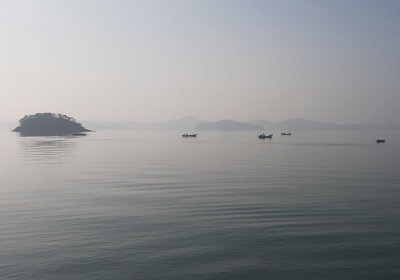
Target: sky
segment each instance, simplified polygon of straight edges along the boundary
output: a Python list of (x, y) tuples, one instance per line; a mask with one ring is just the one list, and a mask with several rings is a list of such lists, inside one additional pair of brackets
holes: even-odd
[(339, 0), (331, 1), (276, 0), (248, 1), (223, 0), (181, 1), (61, 0), (42, 1), (0, 0), (0, 120), (19, 119), (25, 115), (40, 112), (62, 113), (80, 120), (96, 120), (153, 122), (192, 116), (211, 121), (224, 119), (245, 120), (261, 119), (275, 121), (298, 117), (312, 120), (348, 124), (373, 120), (382, 121), (400, 121), (400, 1)]

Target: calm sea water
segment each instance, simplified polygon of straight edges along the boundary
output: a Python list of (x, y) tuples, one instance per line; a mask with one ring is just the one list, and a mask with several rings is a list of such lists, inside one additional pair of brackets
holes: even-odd
[[(256, 132), (200, 132), (198, 138), (182, 139), (180, 131), (139, 131), (97, 132), (84, 137), (20, 137), (15, 133), (2, 131), (0, 137), (0, 279), (400, 279), (400, 269), (400, 132), (298, 132), (291, 136), (275, 135), (273, 139), (259, 140)], [(374, 143), (376, 138), (386, 138), (386, 144)]]

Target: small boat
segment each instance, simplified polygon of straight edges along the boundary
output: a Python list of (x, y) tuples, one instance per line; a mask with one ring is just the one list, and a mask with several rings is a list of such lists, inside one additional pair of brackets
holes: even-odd
[(76, 136), (86, 136), (86, 133), (74, 133), (71, 135)]
[(281, 133), (281, 135), (292, 135), (292, 133), (287, 133), (283, 132), (285, 133)]
[(385, 143), (385, 139), (379, 139), (375, 141), (377, 142), (375, 143)]
[(272, 139), (273, 134), (269, 134), (269, 135), (262, 134), (262, 135), (257, 136), (261, 139), (266, 139), (267, 138)]
[(183, 134), (182, 137), (195, 137), (198, 135), (196, 134), (190, 134), (192, 135), (185, 133), (187, 134)]

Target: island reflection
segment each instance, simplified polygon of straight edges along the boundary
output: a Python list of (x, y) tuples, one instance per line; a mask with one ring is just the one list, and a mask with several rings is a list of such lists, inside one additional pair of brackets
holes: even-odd
[(48, 136), (34, 137), (20, 134), (20, 151), (23, 159), (28, 161), (47, 162), (55, 163), (56, 162), (61, 162), (70, 157), (74, 156), (76, 150), (77, 144), (72, 136)]

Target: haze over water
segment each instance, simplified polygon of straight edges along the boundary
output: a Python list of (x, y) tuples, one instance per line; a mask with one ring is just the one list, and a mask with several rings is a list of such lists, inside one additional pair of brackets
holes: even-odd
[[(273, 139), (259, 140), (256, 132), (201, 132), (197, 138), (182, 139), (180, 131), (101, 131), (82, 137), (19, 137), (17, 133), (0, 132), (1, 173), (0, 202), (0, 278), (7, 279), (277, 279), (394, 279), (400, 275), (400, 224), (398, 220), (400, 213), (400, 135), (399, 131), (381, 132), (298, 132), (284, 137), (275, 132)], [(386, 144), (375, 144), (376, 138), (386, 138)]]

